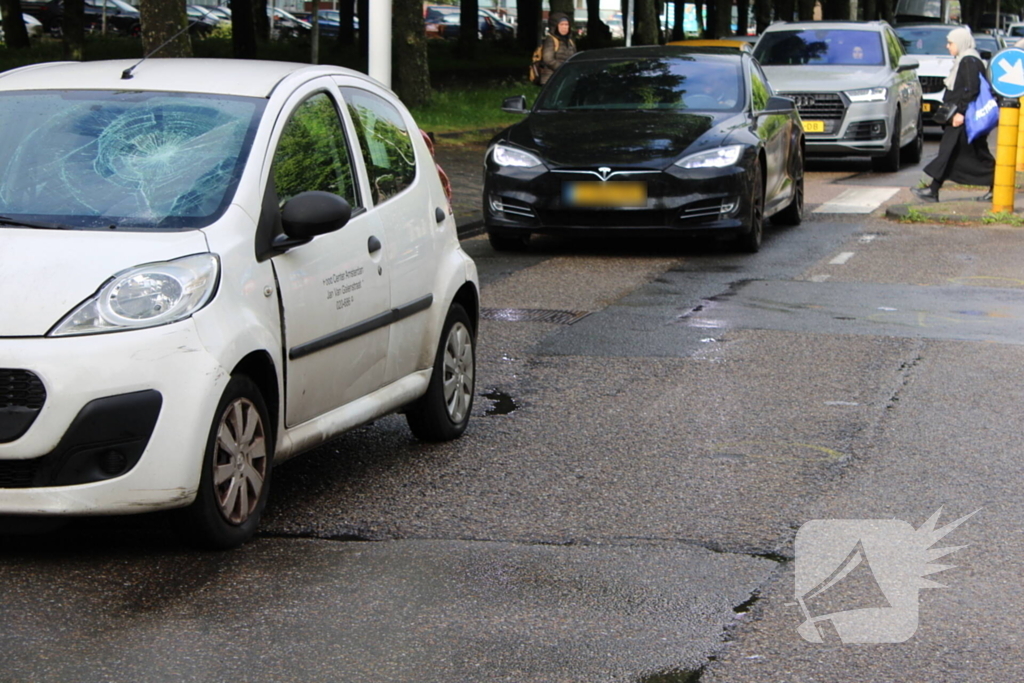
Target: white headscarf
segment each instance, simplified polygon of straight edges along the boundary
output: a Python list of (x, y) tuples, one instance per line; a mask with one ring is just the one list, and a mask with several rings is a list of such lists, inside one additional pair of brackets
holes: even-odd
[(962, 27), (951, 30), (947, 36), (947, 40), (956, 45), (958, 51), (949, 75), (944, 80), (945, 87), (949, 90), (954, 90), (956, 78), (958, 68), (962, 59), (967, 56), (973, 56), (980, 59), (980, 55), (977, 51), (975, 41), (970, 31), (965, 28)]

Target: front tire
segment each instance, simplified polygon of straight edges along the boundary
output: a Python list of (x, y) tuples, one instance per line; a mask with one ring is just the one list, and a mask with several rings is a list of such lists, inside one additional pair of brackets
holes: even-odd
[(872, 166), (874, 171), (879, 172), (896, 172), (900, 171), (901, 159), (900, 134), (901, 124), (901, 117), (898, 110), (893, 122), (893, 129), (890, 142), (890, 149), (884, 156), (872, 158)]
[(529, 233), (523, 234), (514, 234), (488, 231), (488, 239), (490, 244), (495, 251), (505, 252), (506, 251), (521, 251), (526, 249), (528, 245), (530, 237)]
[(265, 402), (258, 387), (245, 375), (236, 375), (230, 380), (218, 405), (211, 428), (203, 461), (199, 489), (194, 504), (181, 511), (181, 525), (190, 542), (202, 548), (222, 550), (237, 547), (251, 538), (255, 533), (268, 497), (274, 448), (274, 440)]
[(426, 441), (444, 441), (457, 438), (464, 432), (468, 424), (472, 408), (475, 385), (475, 340), (470, 319), (464, 308), (458, 303), (453, 302), (443, 327), (427, 392), (406, 410), (406, 416), (410, 429), (417, 438)]
[(755, 253), (759, 251), (762, 241), (764, 222), (764, 187), (760, 162), (755, 160), (755, 166), (751, 181), (751, 205), (749, 215), (749, 231), (737, 237), (736, 244), (738, 249), (746, 253)]
[(804, 212), (804, 165), (802, 148), (798, 148), (794, 164), (795, 168), (793, 172), (794, 194), (790, 204), (781, 211), (773, 216), (772, 222), (777, 225), (797, 226), (801, 224)]
[(919, 113), (917, 128), (917, 132), (913, 142), (908, 145), (902, 153), (906, 161), (915, 165), (920, 162), (923, 154), (924, 136), (924, 131), (923, 114)]

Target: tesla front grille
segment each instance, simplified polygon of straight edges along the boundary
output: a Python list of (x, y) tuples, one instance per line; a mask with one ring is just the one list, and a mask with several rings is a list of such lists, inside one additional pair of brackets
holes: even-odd
[(942, 77), (934, 76), (921, 76), (919, 79), (921, 83), (923, 92), (925, 94), (937, 93), (943, 91), (945, 87), (944, 80)]
[(35, 419), (45, 402), (46, 396), (45, 388), (38, 376), (28, 370), (0, 368), (0, 444), (19, 438), (25, 432)]
[(828, 119), (842, 119), (846, 108), (842, 97), (837, 93), (788, 93), (784, 96), (794, 99), (799, 113), (802, 118), (815, 120)]

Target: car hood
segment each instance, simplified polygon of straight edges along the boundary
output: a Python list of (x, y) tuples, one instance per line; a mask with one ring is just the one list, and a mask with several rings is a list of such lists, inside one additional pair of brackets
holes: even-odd
[(781, 94), (789, 92), (832, 92), (853, 90), (887, 85), (891, 71), (886, 67), (836, 66), (786, 66), (762, 67), (774, 89)]
[(93, 294), (116, 273), (135, 266), (209, 251), (205, 237), (199, 230), (169, 233), (26, 229), (0, 225), (0, 253), (5, 255), (0, 273), (0, 301), (4, 302), (0, 312), (0, 337), (42, 336), (74, 308)]
[(922, 55), (912, 55), (919, 60), (919, 66), (917, 69), (918, 76), (936, 76), (945, 78), (950, 73), (954, 59), (952, 56)]
[(644, 166), (662, 168), (676, 159), (697, 141), (703, 138), (697, 148), (718, 144), (742, 118), (735, 113), (718, 114), (706, 112), (696, 113), (652, 110), (628, 111), (588, 110), (567, 112), (536, 112), (507, 130), (504, 139), (518, 146), (534, 152), (550, 166)]

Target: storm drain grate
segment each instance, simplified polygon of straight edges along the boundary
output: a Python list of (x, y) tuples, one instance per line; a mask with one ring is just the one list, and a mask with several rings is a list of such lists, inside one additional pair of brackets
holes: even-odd
[(480, 314), (483, 319), (513, 322), (543, 322), (556, 324), (571, 325), (592, 313), (588, 311), (554, 310), (544, 309), (494, 308), (482, 308)]

